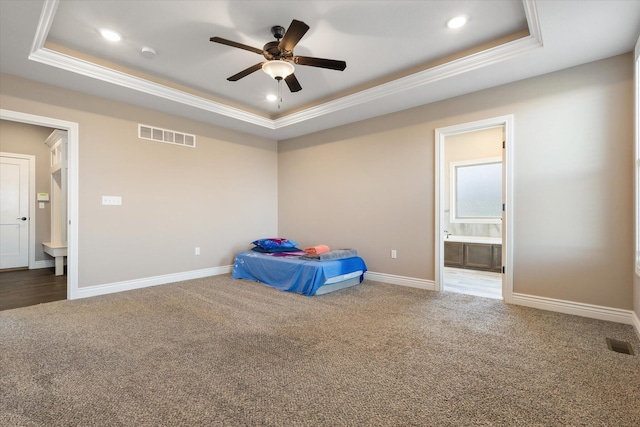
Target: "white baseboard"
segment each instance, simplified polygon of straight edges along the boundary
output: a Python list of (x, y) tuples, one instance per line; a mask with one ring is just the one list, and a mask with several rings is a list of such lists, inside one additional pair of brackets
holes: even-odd
[[(640, 339), (640, 319), (634, 311), (555, 299), (524, 294), (514, 293), (512, 297), (512, 304), (563, 313), (633, 325)], [(68, 299), (76, 299), (108, 294), (176, 282), (218, 275), (231, 273), (233, 265), (228, 265), (146, 278), (80, 288)], [(434, 291), (436, 286), (434, 281), (367, 271), (363, 277), (367, 280), (376, 281), (390, 284), (417, 288)], [(38, 268), (45, 268), (54, 266), (52, 261), (37, 261)]]
[(640, 319), (636, 313), (634, 312), (632, 312), (633, 326), (634, 324), (635, 329), (639, 339), (640, 339)]
[(634, 311), (601, 306), (543, 297), (517, 293), (514, 293), (512, 299), (513, 304), (568, 314), (632, 325), (634, 324)]
[(55, 262), (52, 260), (42, 260), (40, 261), (35, 261), (33, 265), (30, 269), (37, 269), (50, 268), (55, 266)]
[(430, 280), (420, 279), (402, 276), (393, 275), (381, 273), (371, 272), (368, 271), (363, 275), (366, 280), (376, 281), (391, 284), (417, 288), (434, 291), (435, 289), (435, 282)]
[[(520, 305), (544, 310), (557, 312), (625, 324), (633, 325), (639, 338), (640, 338), (640, 320), (634, 311), (575, 302), (517, 293), (513, 293), (511, 304)], [(433, 281), (373, 272), (366, 272), (364, 277), (368, 280), (377, 281), (390, 284), (413, 287), (429, 290), (435, 290), (435, 282)]]
[(131, 290), (170, 283), (212, 276), (231, 273), (232, 265), (216, 267), (170, 274), (120, 282), (106, 284), (87, 287), (82, 287), (78, 288), (74, 295), (70, 295), (69, 299), (77, 299)]

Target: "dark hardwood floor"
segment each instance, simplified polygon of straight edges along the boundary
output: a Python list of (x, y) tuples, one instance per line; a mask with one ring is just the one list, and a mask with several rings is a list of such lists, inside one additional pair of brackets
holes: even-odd
[(46, 269), (22, 270), (6, 270), (0, 271), (0, 311), (17, 308), (66, 299), (67, 293), (67, 275), (55, 276), (54, 268), (44, 268)]

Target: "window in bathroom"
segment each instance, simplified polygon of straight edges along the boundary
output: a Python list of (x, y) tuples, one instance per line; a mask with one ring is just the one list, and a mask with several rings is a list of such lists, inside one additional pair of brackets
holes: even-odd
[(451, 222), (464, 223), (500, 223), (502, 212), (502, 163), (501, 158), (492, 158), (467, 161), (451, 162), (450, 166), (451, 202)]

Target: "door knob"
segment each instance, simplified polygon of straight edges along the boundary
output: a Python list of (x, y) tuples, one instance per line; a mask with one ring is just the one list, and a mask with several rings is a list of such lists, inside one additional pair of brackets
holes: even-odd
[(18, 217), (20, 218), (15, 218), (23, 221), (25, 221), (27, 220), (27, 217)]

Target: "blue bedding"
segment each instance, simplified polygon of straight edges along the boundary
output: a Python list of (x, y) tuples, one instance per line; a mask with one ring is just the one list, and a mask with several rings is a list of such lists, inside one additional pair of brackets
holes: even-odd
[(367, 269), (364, 261), (361, 257), (355, 257), (337, 260), (325, 261), (302, 260), (298, 257), (277, 257), (252, 251), (238, 253), (235, 259), (232, 274), (232, 278), (246, 279), (256, 281), (273, 287), (283, 291), (294, 292), (309, 296), (314, 295), (319, 287), (323, 285), (328, 279), (361, 270), (363, 274)]

